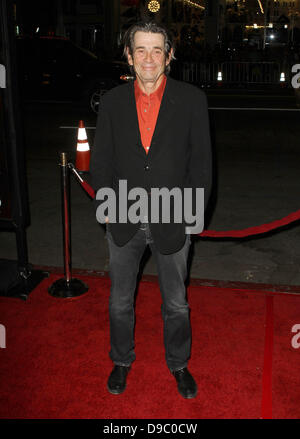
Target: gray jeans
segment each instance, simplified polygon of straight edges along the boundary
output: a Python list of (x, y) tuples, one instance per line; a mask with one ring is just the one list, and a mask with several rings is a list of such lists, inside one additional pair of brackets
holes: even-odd
[[(187, 302), (185, 282), (187, 275), (187, 261), (191, 242), (190, 235), (187, 235), (184, 246), (176, 253), (165, 255), (158, 252), (153, 241), (148, 224), (143, 224), (133, 238), (125, 245), (121, 247), (115, 244), (107, 226), (107, 238), (110, 258), (109, 269), (111, 281), (111, 288), (109, 302), (110, 334), (111, 349), (109, 354), (112, 361), (117, 365), (124, 365), (129, 366), (136, 358), (134, 350), (134, 325), (135, 321), (134, 298), (140, 262), (146, 247), (149, 243), (151, 251), (155, 258), (157, 265), (159, 284), (162, 297), (162, 305), (161, 310), (164, 327), (164, 336), (165, 356), (167, 365), (171, 371), (177, 370), (187, 366), (191, 348), (191, 333), (189, 307)], [(147, 343), (147, 336), (144, 341)]]

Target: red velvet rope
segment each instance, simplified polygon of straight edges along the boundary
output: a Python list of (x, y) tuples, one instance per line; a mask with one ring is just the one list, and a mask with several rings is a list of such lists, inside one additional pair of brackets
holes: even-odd
[(82, 186), (85, 190), (91, 197), (91, 198), (95, 198), (95, 194), (94, 190), (89, 184), (84, 181), (83, 181), (81, 182), (80, 182)]
[[(254, 235), (265, 233), (291, 223), (300, 219), (300, 209), (280, 219), (264, 224), (239, 230), (219, 231), (209, 230), (205, 230), (197, 236), (206, 237), (221, 238), (225, 237), (238, 238), (242, 238)], [(86, 182), (80, 182), (82, 186), (89, 195), (93, 198), (95, 198), (95, 193), (92, 187)]]
[(243, 238), (248, 236), (255, 235), (267, 232), (291, 223), (300, 219), (300, 209), (280, 219), (258, 226), (251, 227), (239, 230), (221, 231), (206, 230), (202, 232), (199, 236), (204, 237), (213, 237), (217, 238), (222, 237), (228, 237)]

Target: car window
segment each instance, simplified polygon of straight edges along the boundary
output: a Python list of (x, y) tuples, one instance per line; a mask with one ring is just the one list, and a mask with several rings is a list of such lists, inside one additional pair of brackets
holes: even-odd
[(48, 39), (42, 40), (40, 40), (42, 51), (42, 58), (45, 65), (54, 66), (59, 66), (64, 69), (70, 70), (76, 67), (80, 64), (80, 59), (79, 52), (70, 44), (66, 41), (60, 40), (52, 40)]
[(40, 67), (43, 69), (53, 70), (58, 66), (66, 70), (75, 69), (79, 67), (84, 66), (90, 62), (97, 60), (97, 57), (85, 50), (78, 47), (67, 40), (43, 38), (30, 38), (26, 39), (18, 39), (17, 43), (18, 51), (18, 61), (25, 67), (30, 67), (30, 69), (35, 65)]
[(30, 39), (17, 39), (17, 49), (18, 63), (19, 63), (24, 67), (32, 67), (38, 64), (41, 56), (40, 51), (40, 47), (39, 42), (38, 40)]

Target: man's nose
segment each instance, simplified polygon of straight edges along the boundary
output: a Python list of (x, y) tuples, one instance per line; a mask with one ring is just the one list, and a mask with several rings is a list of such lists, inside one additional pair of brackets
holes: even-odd
[(145, 57), (146, 61), (151, 62), (153, 61), (152, 52), (146, 52), (146, 59)]

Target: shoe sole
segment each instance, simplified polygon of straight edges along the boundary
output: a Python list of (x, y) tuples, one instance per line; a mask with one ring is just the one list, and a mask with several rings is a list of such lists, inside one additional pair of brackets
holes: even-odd
[(183, 398), (188, 399), (192, 399), (196, 397), (198, 392), (194, 393), (196, 394), (189, 395), (185, 395), (179, 391), (180, 394)]
[(195, 392), (191, 394), (191, 393), (187, 395), (181, 391), (181, 390), (178, 385), (177, 388), (177, 389), (179, 393), (183, 398), (187, 399), (191, 399), (196, 397), (198, 393), (198, 389), (196, 386)]
[(110, 393), (114, 395), (118, 395), (123, 393), (125, 391), (126, 387), (126, 385), (123, 390), (119, 391), (110, 389), (110, 388), (107, 384), (107, 388), (109, 392)]
[(183, 394), (179, 392), (181, 396), (185, 399), (191, 399), (196, 398), (197, 394), (196, 392), (194, 395), (187, 395), (189, 396), (183, 395)]

